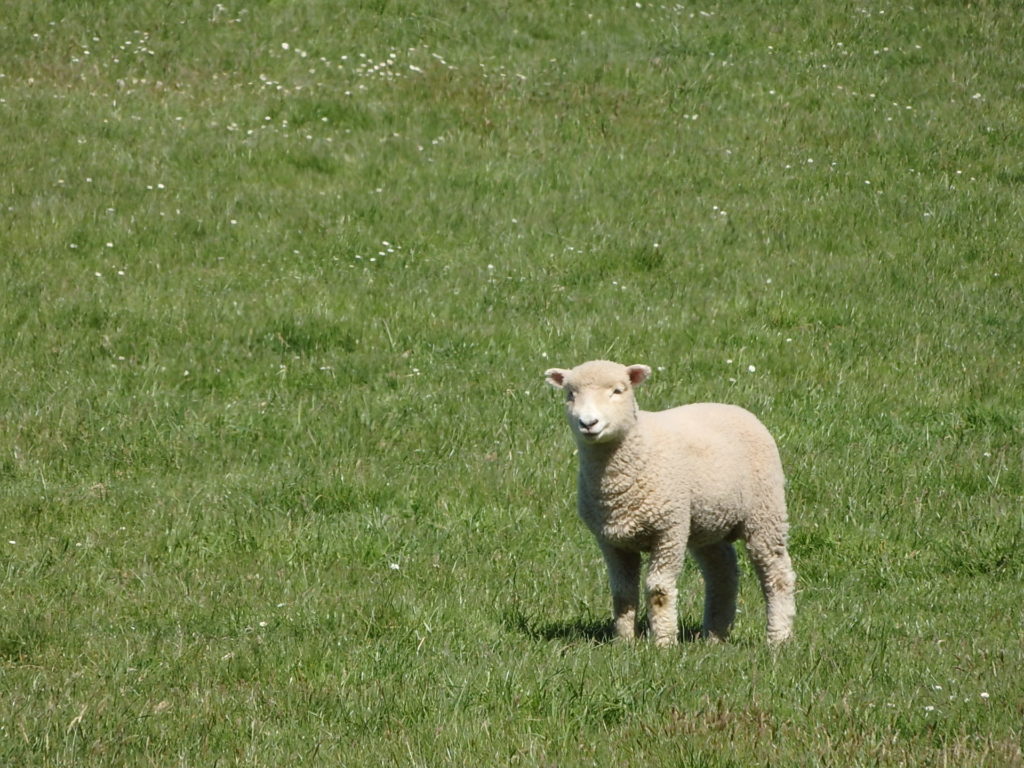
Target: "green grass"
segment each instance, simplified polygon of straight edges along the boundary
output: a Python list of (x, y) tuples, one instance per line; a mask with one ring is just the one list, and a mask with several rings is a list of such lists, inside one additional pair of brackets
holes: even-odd
[[(1024, 439), (1023, 18), (1013, 3), (883, 2), (582, 3), (264, 2), (236, 4), (12, 1), (0, 16), (0, 282), (0, 766), (372, 765), (1021, 766), (1024, 630), (1020, 605)], [(793, 559), (800, 578), (796, 642), (775, 653), (764, 647), (762, 601), (747, 569), (734, 641), (722, 647), (689, 641), (670, 651), (608, 643), (609, 598), (598, 550), (574, 515), (572, 441), (540, 372), (598, 356), (656, 368), (640, 399), (650, 409), (696, 400), (734, 401), (757, 412), (778, 438), (789, 480)], [(680, 585), (684, 631), (699, 623), (701, 586), (690, 564)]]

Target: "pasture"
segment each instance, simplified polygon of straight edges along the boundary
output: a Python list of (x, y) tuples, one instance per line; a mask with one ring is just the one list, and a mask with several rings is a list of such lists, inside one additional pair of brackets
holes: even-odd
[[(881, 0), (858, 2), (426, 2), (411, 0), (201, 2), (9, 0), (0, 13), (0, 641), (0, 765), (21, 766), (890, 766), (1020, 766), (1024, 696), (1024, 476), (1024, 17), (1014, 3)], [(798, 608), (795, 641), (775, 652), (764, 646), (763, 602), (745, 559), (734, 639), (718, 647), (689, 639), (672, 650), (608, 642), (610, 601), (599, 550), (576, 517), (573, 444), (543, 370), (601, 356), (655, 369), (637, 397), (648, 410), (712, 399), (750, 408), (775, 434), (786, 466)], [(702, 585), (691, 561), (680, 580), (681, 634), (700, 624)]]

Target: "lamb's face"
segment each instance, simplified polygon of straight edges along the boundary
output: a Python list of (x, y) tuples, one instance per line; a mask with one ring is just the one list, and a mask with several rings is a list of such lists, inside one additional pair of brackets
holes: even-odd
[(548, 383), (565, 391), (568, 421), (578, 441), (585, 444), (616, 442), (622, 440), (636, 422), (637, 408), (632, 389), (650, 375), (650, 367), (643, 365), (628, 366), (606, 361), (592, 361), (570, 369), (550, 369), (544, 373)]

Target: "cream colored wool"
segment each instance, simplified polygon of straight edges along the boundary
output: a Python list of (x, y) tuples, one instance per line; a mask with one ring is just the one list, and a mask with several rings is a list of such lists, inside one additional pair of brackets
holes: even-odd
[(658, 646), (677, 643), (677, 580), (688, 548), (703, 573), (705, 588), (703, 635), (710, 639), (725, 640), (735, 617), (739, 575), (733, 541), (743, 539), (766, 600), (768, 642), (779, 643), (791, 637), (795, 611), (795, 575), (787, 550), (788, 526), (781, 461), (773, 438), (757, 418), (741, 407), (714, 403), (691, 404), (659, 412), (639, 411), (632, 389), (650, 376), (650, 367), (594, 360), (569, 370), (553, 368), (544, 373), (549, 384), (565, 391), (568, 421), (576, 439), (579, 455), (578, 512), (597, 540), (609, 572), (616, 636), (625, 639), (635, 638), (642, 552), (650, 553), (646, 592), (651, 633)]

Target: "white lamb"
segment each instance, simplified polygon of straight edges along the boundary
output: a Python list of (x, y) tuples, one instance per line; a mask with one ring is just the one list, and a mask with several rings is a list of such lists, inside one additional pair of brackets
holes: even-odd
[(544, 372), (548, 383), (565, 391), (567, 416), (579, 449), (578, 512), (597, 540), (607, 565), (613, 601), (615, 635), (626, 640), (635, 638), (642, 551), (650, 553), (646, 592), (651, 633), (658, 646), (677, 643), (677, 580), (688, 547), (703, 573), (705, 584), (703, 636), (722, 641), (728, 636), (736, 611), (738, 572), (733, 541), (743, 538), (766, 600), (768, 642), (775, 644), (790, 638), (795, 614), (795, 575), (787, 550), (788, 527), (781, 462), (773, 437), (755, 416), (740, 407), (713, 403), (692, 404), (659, 412), (640, 411), (632, 389), (649, 377), (648, 365), (627, 366), (607, 361), (591, 361), (569, 370), (554, 368)]

